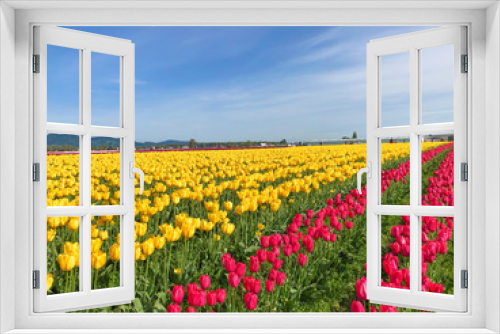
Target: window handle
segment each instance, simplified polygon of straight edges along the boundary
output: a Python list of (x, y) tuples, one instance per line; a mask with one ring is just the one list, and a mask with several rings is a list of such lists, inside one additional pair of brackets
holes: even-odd
[(141, 169), (134, 167), (134, 163), (132, 160), (129, 165), (130, 177), (131, 179), (135, 179), (135, 173), (138, 173), (140, 177), (140, 190), (139, 194), (143, 195), (142, 194), (144, 189), (144, 173)]
[(362, 185), (362, 174), (365, 173), (367, 174), (367, 178), (371, 178), (371, 162), (367, 162), (367, 167), (360, 169), (357, 173), (357, 189), (360, 194), (362, 193), (361, 187)]

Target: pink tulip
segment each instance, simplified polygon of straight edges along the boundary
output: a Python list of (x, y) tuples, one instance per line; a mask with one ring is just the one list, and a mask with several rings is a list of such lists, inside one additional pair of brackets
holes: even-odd
[(365, 310), (363, 304), (361, 302), (354, 300), (351, 305), (351, 312), (365, 312)]
[(245, 294), (244, 299), (245, 305), (248, 310), (254, 310), (256, 307), (257, 306), (258, 298), (256, 294), (249, 292)]
[(357, 281), (356, 284), (356, 294), (358, 299), (362, 301), (368, 300), (367, 299), (367, 291), (366, 293), (367, 285), (367, 281), (366, 277), (363, 277)]
[(169, 313), (179, 313), (181, 312), (181, 308), (180, 305), (176, 304), (170, 304), (169, 306), (168, 304), (167, 311)]
[(202, 275), (200, 278), (200, 284), (202, 289), (204, 290), (208, 290), (210, 287), (211, 281), (209, 276), (207, 275)]
[(172, 293), (171, 291), (172, 297), (172, 302), (176, 304), (180, 304), (182, 301), (184, 297), (185, 291), (184, 287), (179, 285), (175, 285), (172, 289)]
[(250, 268), (249, 268), (251, 272), (258, 272), (259, 270), (260, 261), (259, 260), (257, 256), (250, 256)]
[(224, 289), (218, 289), (216, 290), (217, 294), (217, 302), (222, 304), (223, 303), (224, 303), (227, 293), (228, 292)]
[(228, 277), (228, 281), (230, 286), (234, 288), (238, 286), (240, 282), (240, 277), (235, 272), (231, 272)]
[(267, 279), (265, 285), (265, 290), (268, 292), (272, 292), (274, 289), (274, 280)]
[(307, 255), (305, 254), (299, 254), (298, 257), (298, 262), (299, 266), (303, 266), (302, 267), (306, 265), (307, 261)]

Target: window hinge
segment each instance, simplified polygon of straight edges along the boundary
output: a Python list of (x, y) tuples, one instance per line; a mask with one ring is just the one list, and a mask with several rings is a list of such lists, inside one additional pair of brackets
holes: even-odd
[(33, 166), (33, 172), (32, 170), (33, 176), (33, 181), (35, 182), (39, 182), (40, 180), (40, 164), (38, 163), (34, 163)]
[(461, 273), (461, 288), (463, 289), (467, 289), (468, 287), (468, 271), (466, 270), (462, 270)]
[(468, 164), (466, 163), (461, 163), (461, 181), (468, 181)]
[(40, 271), (38, 270), (34, 270), (33, 273), (33, 278), (32, 276), (33, 281), (32, 285), (33, 289), (40, 289)]
[(36, 54), (34, 54), (33, 57), (33, 73), (40, 73), (40, 55)]
[(462, 54), (461, 57), (461, 73), (468, 73), (468, 56), (464, 54)]

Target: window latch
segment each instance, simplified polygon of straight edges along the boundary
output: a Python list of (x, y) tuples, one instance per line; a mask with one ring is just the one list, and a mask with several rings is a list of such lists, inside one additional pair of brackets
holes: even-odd
[(33, 57), (33, 73), (40, 73), (40, 55), (38, 54), (34, 54)]
[(33, 167), (32, 174), (33, 172), (32, 179), (35, 182), (39, 182), (40, 180), (40, 163), (35, 163), (34, 162)]
[(463, 289), (467, 289), (468, 287), (468, 271), (466, 270), (461, 270), (461, 288)]
[(461, 163), (461, 181), (468, 181), (468, 164), (466, 163)]
[(360, 194), (362, 193), (361, 187), (362, 181), (362, 174), (365, 173), (367, 174), (367, 178), (371, 178), (371, 162), (367, 162), (367, 167), (360, 169), (357, 173), (357, 189)]

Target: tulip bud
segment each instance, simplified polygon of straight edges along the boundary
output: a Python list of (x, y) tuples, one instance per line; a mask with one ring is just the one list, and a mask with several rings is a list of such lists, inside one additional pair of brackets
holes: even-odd
[(273, 264), (273, 268), (277, 270), (279, 270), (281, 268), (283, 261), (284, 260), (276, 259), (275, 260)]
[(258, 251), (257, 249), (256, 255), (260, 263), (266, 261), (267, 255), (267, 251), (264, 249), (259, 249)]
[(238, 275), (240, 278), (240, 279), (245, 275), (246, 269), (246, 264), (240, 262), (236, 264), (236, 266), (235, 270)]
[(203, 290), (207, 290), (211, 287), (210, 286), (211, 281), (209, 276), (207, 275), (202, 275), (200, 278), (200, 285)]
[(195, 307), (190, 306), (186, 308), (186, 312), (189, 313), (195, 313), (196, 311)]
[(363, 304), (361, 302), (357, 301), (354, 300), (351, 305), (351, 312), (365, 312), (365, 310)]
[(276, 283), (276, 284), (280, 286), (284, 285), (286, 278), (286, 276), (284, 272), (277, 272)]
[(238, 286), (240, 282), (240, 277), (235, 272), (231, 272), (228, 277), (228, 281), (230, 286), (234, 288)]
[(170, 304), (169, 306), (168, 304), (167, 311), (169, 313), (179, 313), (181, 312), (181, 308), (180, 305), (174, 304)]
[(245, 306), (246, 306), (248, 310), (253, 310), (256, 308), (258, 300), (258, 298), (256, 294), (249, 292), (247, 293), (246, 293), (244, 298)]
[(305, 266), (305, 265), (307, 262), (307, 255), (305, 254), (299, 254), (298, 257), (298, 262), (299, 266)]
[(274, 279), (275, 281), (277, 277), (277, 273), (278, 273), (276, 269), (271, 269), (269, 273), (269, 279), (274, 281)]
[(172, 293), (171, 291), (172, 297), (172, 302), (176, 304), (180, 304), (182, 301), (184, 297), (185, 291), (184, 287), (180, 285), (175, 285), (172, 289)]
[(367, 282), (366, 277), (363, 277), (357, 281), (356, 284), (356, 294), (358, 299), (362, 301), (368, 300), (367, 299), (367, 291), (366, 293), (367, 286)]
[(258, 272), (259, 268), (260, 262), (257, 256), (250, 256), (250, 271), (253, 272)]
[(268, 248), (270, 243), (269, 238), (268, 236), (261, 236), (260, 241), (261, 243), (261, 247), (264, 248)]
[(207, 304), (210, 306), (214, 306), (216, 304), (217, 300), (217, 292), (215, 291), (208, 291), (207, 296)]
[(268, 292), (272, 292), (274, 289), (274, 280), (268, 279), (267, 278), (265, 285), (265, 290)]
[(227, 293), (225, 289), (218, 289), (216, 290), (217, 294), (217, 302), (222, 303), (224, 302), (226, 297)]

